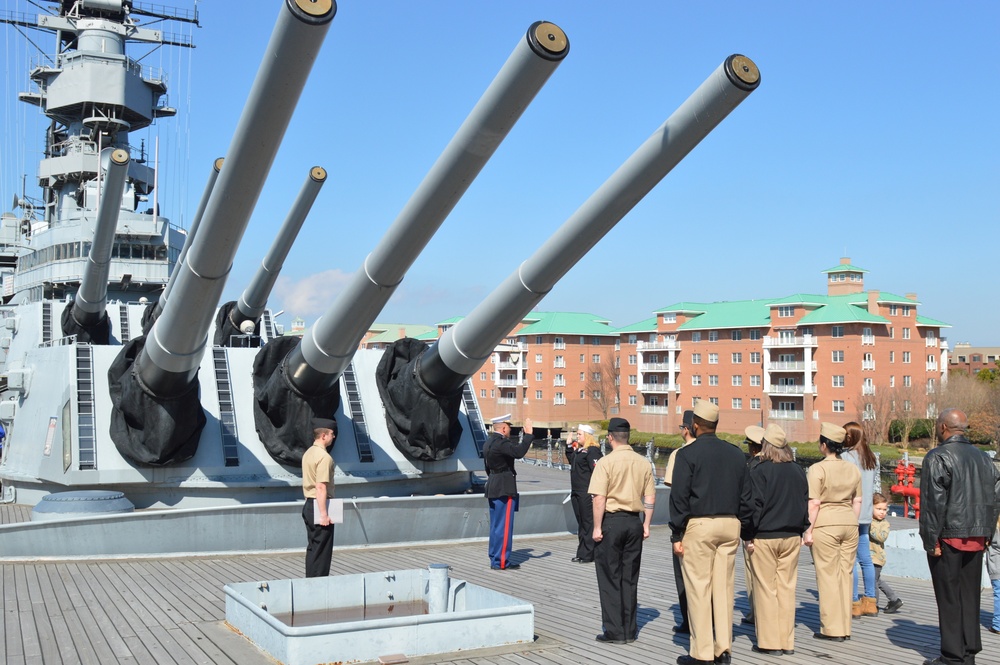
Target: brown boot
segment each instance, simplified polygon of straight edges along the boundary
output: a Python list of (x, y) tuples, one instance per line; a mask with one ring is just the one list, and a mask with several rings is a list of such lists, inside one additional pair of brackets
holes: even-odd
[(872, 597), (862, 597), (861, 602), (861, 616), (877, 616), (879, 612), (876, 602), (876, 599)]
[(862, 600), (852, 601), (852, 618), (855, 619), (859, 618), (862, 614)]

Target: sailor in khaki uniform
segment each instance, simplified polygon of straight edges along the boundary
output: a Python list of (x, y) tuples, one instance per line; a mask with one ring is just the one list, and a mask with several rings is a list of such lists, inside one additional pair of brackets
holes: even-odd
[(635, 641), (637, 632), (637, 587), (640, 570), (643, 539), (648, 537), (655, 499), (655, 487), (650, 464), (644, 457), (634, 452), (629, 444), (630, 424), (623, 418), (611, 418), (607, 436), (613, 450), (598, 461), (593, 472), (588, 490), (593, 497), (595, 560), (604, 631), (596, 637), (597, 641), (620, 644)]
[[(760, 455), (762, 448), (762, 442), (765, 430), (762, 426), (753, 425), (745, 428), (745, 438), (743, 443), (747, 446), (749, 457), (747, 461), (748, 468), (751, 472), (761, 461)], [(743, 548), (745, 575), (745, 583), (749, 605), (749, 610), (740, 623), (753, 625), (755, 621), (755, 609), (753, 588), (752, 559), (749, 554), (746, 542), (744, 542)]]
[(803, 535), (804, 543), (812, 548), (819, 597), (820, 631), (814, 634), (814, 638), (837, 641), (849, 639), (851, 632), (852, 576), (858, 540), (858, 519), (862, 501), (861, 474), (855, 465), (839, 458), (846, 435), (844, 428), (825, 422), (821, 424), (820, 451), (825, 456), (822, 461), (811, 466), (808, 471), (809, 505), (809, 527)]
[(677, 451), (670, 497), (670, 523), (674, 552), (683, 558), (683, 574), (688, 597), (688, 611), (691, 634), (690, 653), (677, 658), (678, 665), (697, 665), (703, 663), (730, 663), (734, 604), (735, 560), (742, 529), (750, 527), (750, 480), (745, 456), (739, 448), (717, 437), (715, 433), (719, 417), (719, 407), (706, 400), (698, 400), (694, 408), (695, 441)]

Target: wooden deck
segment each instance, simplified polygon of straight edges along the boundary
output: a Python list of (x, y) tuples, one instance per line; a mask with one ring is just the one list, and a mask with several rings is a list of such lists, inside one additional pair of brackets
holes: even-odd
[[(274, 663), (225, 625), (224, 583), (300, 577), (303, 573), (302, 553), (201, 558), (0, 563), (0, 592), (3, 602), (3, 621), (0, 638), (0, 664), (130, 663), (171, 664), (217, 663), (246, 665)], [(528, 539), (515, 537), (514, 561), (523, 564), (520, 570), (490, 571), (484, 543), (334, 551), (333, 573), (342, 574), (426, 567), (429, 563), (448, 563), (453, 577), (510, 593), (535, 604), (537, 641), (531, 645), (414, 659), (412, 664), (449, 663), (476, 665), (671, 663), (687, 649), (687, 637), (672, 633), (677, 614), (677, 600), (671, 568), (668, 528), (655, 526), (645, 548), (639, 592), (639, 639), (631, 645), (604, 645), (593, 641), (601, 626), (594, 566), (569, 562), (577, 546), (573, 536)], [(802, 665), (817, 663), (918, 663), (938, 653), (937, 619), (931, 586), (928, 581), (888, 578), (906, 603), (898, 614), (855, 620), (852, 641), (832, 645), (811, 638), (818, 625), (816, 586), (810, 555), (805, 549), (800, 560), (795, 655), (776, 657), (752, 653), (753, 627), (738, 623), (746, 606), (742, 562), (738, 560), (733, 659), (735, 663)], [(980, 663), (1000, 663), (1000, 636), (984, 630)], [(546, 489), (550, 483), (544, 470), (523, 473), (525, 489)], [(984, 590), (981, 623), (989, 626), (993, 597)], [(16, 507), (2, 506), (3, 520), (19, 519)]]

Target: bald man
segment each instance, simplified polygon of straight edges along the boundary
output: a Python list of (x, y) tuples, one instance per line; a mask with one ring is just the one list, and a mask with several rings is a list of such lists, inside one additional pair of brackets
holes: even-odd
[(939, 445), (928, 453), (922, 464), (920, 481), (921, 499), (919, 531), (927, 556), (938, 608), (941, 656), (925, 661), (925, 665), (967, 664), (975, 662), (975, 656), (982, 648), (979, 623), (980, 605), (980, 583), (984, 550), (996, 527), (1000, 505), (1000, 472), (988, 456), (970, 443), (966, 435), (968, 424), (966, 414), (957, 409), (947, 409), (938, 416), (935, 429)]

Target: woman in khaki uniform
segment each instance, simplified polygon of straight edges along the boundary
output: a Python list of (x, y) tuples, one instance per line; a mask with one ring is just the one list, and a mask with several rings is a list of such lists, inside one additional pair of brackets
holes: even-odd
[(862, 500), (861, 475), (856, 466), (839, 458), (846, 435), (844, 428), (825, 422), (821, 424), (820, 451), (825, 457), (822, 461), (810, 467), (807, 474), (809, 491), (809, 527), (803, 535), (804, 543), (812, 548), (819, 596), (820, 631), (814, 634), (814, 638), (836, 641), (843, 641), (850, 638), (851, 626), (852, 577), (858, 538), (858, 519)]

